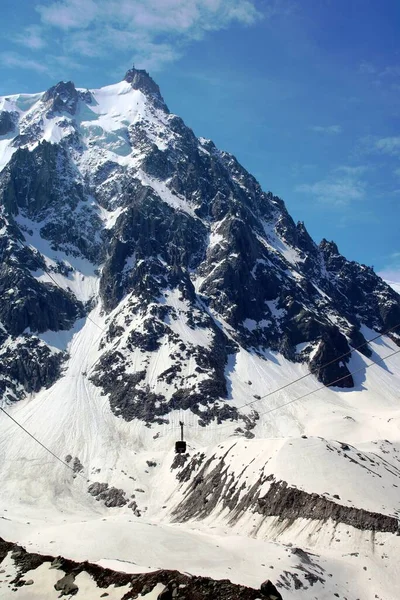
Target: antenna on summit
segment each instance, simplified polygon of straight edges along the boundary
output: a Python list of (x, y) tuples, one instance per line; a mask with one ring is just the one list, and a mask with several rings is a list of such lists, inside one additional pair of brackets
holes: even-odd
[(184, 423), (180, 420), (179, 423), (181, 430), (181, 439), (175, 443), (175, 452), (179, 454), (187, 452), (186, 451), (186, 441), (184, 441), (184, 433), (183, 431), (184, 427)]

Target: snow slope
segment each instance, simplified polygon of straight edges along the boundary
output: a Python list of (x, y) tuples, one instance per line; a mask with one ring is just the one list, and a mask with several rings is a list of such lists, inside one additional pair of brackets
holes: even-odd
[[(29, 272), (25, 301), (35, 283), (48, 293), (60, 289), (71, 294), (82, 310), (72, 326), (58, 331), (27, 328), (16, 335), (4, 335), (2, 358), (19, 344), (40, 340), (53, 355), (62, 356), (61, 376), (14, 403), (5, 392), (0, 406), (61, 460), (55, 458), (4, 414), (0, 414), (0, 537), (21, 544), (31, 551), (87, 560), (129, 572), (175, 569), (258, 587), (266, 577), (279, 584), (284, 598), (398, 600), (400, 592), (398, 517), (400, 513), (400, 357), (395, 337), (383, 336), (370, 343), (371, 357), (354, 350), (347, 365), (354, 378), (353, 388), (325, 387), (310, 372), (305, 357), (311, 361), (319, 350), (322, 332), (314, 340), (312, 326), (295, 346), (291, 361), (272, 335), (268, 346), (263, 335), (276, 327), (276, 336), (282, 335), (281, 322), (295, 304), (304, 321), (329, 333), (336, 324), (346, 340), (351, 338), (348, 300), (342, 305), (325, 290), (344, 295), (336, 279), (345, 278), (336, 265), (344, 260), (332, 244), (325, 243), (326, 259), (312, 241), (304, 246), (304, 227), (292, 225), (291, 236), (303, 239), (296, 245), (287, 233), (291, 226), (275, 197), (261, 197), (271, 220), (256, 222), (248, 191), (257, 186), (248, 174), (246, 180), (231, 156), (213, 149), (207, 140), (197, 141), (178, 119), (125, 81), (96, 90), (74, 90), (61, 112), (54, 109), (49, 93), (1, 98), (0, 108), (16, 116), (16, 131), (0, 137), (0, 170), (7, 174), (7, 167), (18, 146), (33, 152), (46, 140), (55, 148), (67, 148), (73, 174), (84, 195), (74, 204), (67, 177), (60, 177), (59, 203), (33, 216), (20, 208), (13, 220), (24, 240), (18, 244), (26, 264), (19, 264), (8, 233), (11, 217), (0, 214), (5, 223), (0, 232), (10, 253), (10, 271)], [(253, 318), (243, 314), (235, 331), (231, 315), (238, 307), (234, 291), (246, 297), (248, 289), (227, 289), (239, 270), (258, 284), (262, 292), (277, 285), (276, 295), (261, 296), (264, 313)], [(140, 408), (140, 391), (154, 408), (149, 414), (123, 413), (124, 402), (112, 402), (125, 380), (134, 389), (139, 380), (135, 409)], [(361, 341), (373, 339), (384, 326), (366, 311), (359, 317)], [(53, 585), (53, 575), (43, 567), (30, 590), (19, 590), (19, 598), (38, 597), (42, 585)], [(190, 156), (202, 175), (187, 179), (203, 185), (186, 194), (180, 177)], [(373, 300), (394, 310), (398, 298), (374, 280)], [(173, 447), (180, 434), (179, 421), (183, 421), (189, 455), (176, 458)], [(200, 200), (208, 194), (210, 172), (215, 178), (218, 190), (204, 213)], [(195, 160), (213, 153), (218, 157), (205, 175)], [(203, 402), (208, 386), (213, 390), (223, 380), (227, 393)], [(272, 512), (261, 502), (275, 490), (282, 503)], [(64, 212), (69, 221), (59, 240), (51, 235)], [(163, 153), (168, 147), (180, 168), (171, 174)], [(82, 589), (88, 598), (98, 596), (83, 575)], [(367, 283), (375, 276), (361, 265), (357, 274)], [(187, 404), (176, 393), (184, 388), (195, 392)], [(245, 207), (250, 219), (252, 238), (244, 228)], [(89, 247), (78, 245), (75, 224)], [(110, 381), (96, 381), (99, 369)], [(111, 598), (121, 598), (120, 590), (109, 590)], [(389, 313), (377, 302), (377, 315)], [(313, 256), (307, 277), (302, 270)], [(161, 248), (156, 233), (166, 237)], [(167, 172), (162, 178), (153, 164)], [(103, 240), (110, 242), (102, 254)], [(322, 276), (311, 283), (314, 272)]]
[[(135, 569), (174, 568), (256, 586), (269, 574), (276, 580), (287, 571), (296, 573), (290, 543), (316, 553), (318, 565), (333, 576), (327, 584), (318, 586), (318, 598), (330, 598), (336, 588), (348, 598), (375, 598), (363, 580), (365, 565), (383, 599), (396, 598), (399, 592), (399, 574), (393, 558), (399, 549), (399, 538), (391, 534), (363, 532), (345, 525), (318, 527), (307, 519), (282, 530), (278, 524), (265, 523), (254, 530), (254, 519), (245, 517), (232, 528), (223, 514), (180, 525), (171, 523), (171, 514), (183, 496), (171, 466), (174, 458), (173, 445), (178, 433), (178, 420), (183, 414), (170, 414), (170, 424), (145, 427), (139, 422), (128, 423), (113, 416), (106, 399), (86, 378), (98, 356), (97, 344), (102, 332), (90, 321), (86, 320), (67, 345), (71, 358), (67, 371), (53, 387), (7, 409), (13, 416), (63, 459), (69, 454), (78, 457), (83, 466), (82, 477), (73, 474), (3, 416), (0, 421), (2, 515), (0, 521), (0, 536), (17, 541), (32, 551), (62, 554), (78, 560), (89, 559), (107, 565), (110, 560), (124, 570), (126, 563), (136, 563)], [(339, 503), (391, 515), (399, 512), (400, 463), (398, 377), (381, 367), (373, 367), (361, 376), (356, 390), (347, 392), (325, 389), (281, 410), (265, 415), (255, 429), (256, 439), (248, 440), (232, 437), (236, 424), (205, 428), (199, 427), (192, 416), (184, 417), (190, 456), (198, 452), (221, 455), (235, 443), (235, 449), (227, 460), (240, 485), (244, 465), (251, 465), (244, 476), (253, 483), (261, 470), (308, 492), (340, 496)], [(245, 382), (252, 378), (254, 391), (271, 390), (305, 373), (304, 367), (290, 363), (278, 355), (265, 360), (242, 351), (232, 373), (234, 403), (240, 405), (248, 400)], [(126, 507), (109, 509), (87, 493), (86, 478), (92, 481), (105, 481), (135, 497), (143, 516), (138, 518)], [(319, 387), (312, 376), (290, 388), (254, 405), (260, 413)], [(394, 346), (389, 339), (373, 345), (377, 354)], [(285, 598), (300, 598), (308, 595), (294, 590), (285, 593)], [(102, 325), (102, 317), (98, 308), (90, 314), (93, 321)], [(346, 454), (340, 442), (351, 445)], [(399, 364), (396, 356), (391, 364), (392, 368)], [(340, 541), (330, 543), (331, 536)]]

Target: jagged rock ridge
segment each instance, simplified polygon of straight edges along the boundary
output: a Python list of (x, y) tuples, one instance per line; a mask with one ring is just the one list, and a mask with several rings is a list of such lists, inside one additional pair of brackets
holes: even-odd
[[(171, 410), (190, 410), (199, 416), (201, 425), (241, 417), (230, 401), (228, 364), (241, 349), (265, 358), (268, 351), (278, 352), (291, 361), (304, 362), (321, 382), (351, 389), (354, 382), (348, 368), (349, 355), (332, 363), (332, 360), (365, 342), (363, 327), (382, 332), (400, 323), (400, 297), (368, 267), (344, 259), (333, 242), (314, 243), (303, 223), (294, 223), (281, 199), (263, 191), (257, 181), (229, 153), (218, 150), (210, 140), (198, 139), (179, 117), (170, 113), (156, 84), (146, 72), (132, 68), (121, 83), (96, 90), (77, 90), (72, 82), (60, 82), (42, 95), (4, 97), (0, 104), (0, 137), (6, 141), (1, 158), (0, 187), (1, 224), (0, 253), (1, 387), (3, 398), (14, 400), (55, 382), (68, 355), (48, 345), (42, 332), (67, 330), (100, 301), (106, 330), (99, 343), (99, 357), (88, 378), (108, 395), (113, 412), (126, 419), (165, 422)], [(30, 360), (28, 371), (17, 367), (29, 350)], [(44, 273), (52, 272), (61, 290)], [(257, 418), (256, 412), (247, 424), (248, 432)], [(368, 357), (370, 350), (365, 344), (361, 351)]]
[[(24, 548), (0, 538), (0, 568), (7, 557), (14, 566), (17, 574), (11, 578), (12, 568), (8, 574), (4, 568), (0, 571), (5, 574), (0, 583), (0, 588), (6, 593), (12, 590), (18, 599), (18, 592), (25, 589), (29, 590), (35, 595), (39, 592), (42, 599), (54, 597), (54, 588), (62, 596), (83, 598), (88, 592), (87, 578), (90, 582), (90, 593), (98, 593), (101, 597), (114, 596), (126, 600), (149, 596), (152, 591), (152, 596), (161, 600), (199, 600), (212, 599), (229, 600), (233, 598), (240, 600), (254, 600), (261, 597), (265, 600), (282, 597), (271, 582), (265, 582), (261, 591), (244, 586), (236, 585), (225, 579), (220, 581), (205, 577), (198, 577), (170, 570), (160, 570), (150, 573), (133, 575), (104, 568), (86, 561), (81, 563), (61, 557), (29, 553)], [(47, 569), (57, 574), (55, 586), (43, 584), (43, 571)]]

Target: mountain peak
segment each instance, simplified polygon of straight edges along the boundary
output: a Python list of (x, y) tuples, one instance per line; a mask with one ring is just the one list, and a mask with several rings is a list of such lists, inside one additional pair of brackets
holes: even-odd
[(328, 241), (327, 239), (323, 238), (320, 243), (319, 246), (322, 251), (329, 254), (330, 255), (340, 255), (340, 253), (338, 247), (334, 241)]
[(42, 101), (49, 104), (50, 110), (56, 112), (62, 112), (64, 111), (70, 113), (71, 115), (75, 114), (76, 109), (79, 97), (78, 93), (72, 80), (67, 82), (61, 81), (47, 90), (43, 96)]
[(161, 94), (159, 87), (152, 78), (146, 70), (140, 69), (136, 69), (133, 65), (132, 68), (127, 71), (125, 75), (124, 80), (130, 84), (134, 90), (139, 90), (147, 96), (151, 96), (155, 98), (165, 104), (164, 100)]

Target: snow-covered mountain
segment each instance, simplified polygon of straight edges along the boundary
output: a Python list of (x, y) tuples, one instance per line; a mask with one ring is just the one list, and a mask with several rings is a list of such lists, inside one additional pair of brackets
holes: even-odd
[[(333, 598), (399, 598), (400, 592), (396, 562), (400, 479), (399, 398), (400, 296), (370, 268), (345, 259), (332, 241), (313, 242), (303, 223), (294, 224), (281, 199), (265, 191), (231, 154), (218, 150), (210, 140), (198, 139), (179, 117), (170, 113), (156, 84), (146, 72), (132, 68), (120, 83), (95, 90), (76, 89), (73, 83), (59, 83), (44, 93), (0, 98), (0, 389), (2, 406), (72, 469), (61, 464), (3, 414), (0, 420), (2, 518), (0, 536), (40, 552), (60, 554), (76, 560), (117, 561), (123, 571), (132, 560), (141, 568), (179, 569), (255, 587), (268, 577), (278, 583), (285, 598), (310, 598)], [(189, 453), (174, 457), (174, 440), (179, 438), (179, 421), (184, 421)]]

